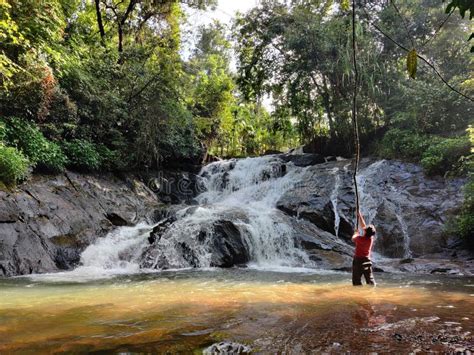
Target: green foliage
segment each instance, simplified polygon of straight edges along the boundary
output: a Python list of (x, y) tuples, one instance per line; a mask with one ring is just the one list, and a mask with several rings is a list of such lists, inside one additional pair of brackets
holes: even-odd
[(112, 150), (103, 145), (104, 144), (99, 144), (94, 147), (100, 157), (100, 166), (102, 170), (109, 171), (118, 171), (126, 169), (126, 160), (121, 156), (120, 152)]
[(437, 174), (441, 175), (447, 172), (462, 172), (462, 157), (468, 156), (470, 153), (471, 145), (467, 136), (461, 136), (463, 137), (440, 139), (437, 143), (432, 140), (430, 146), (426, 149), (422, 155), (421, 163), (426, 172), (431, 175)]
[(77, 170), (82, 171), (89, 172), (98, 170), (101, 166), (102, 158), (97, 150), (95, 145), (87, 140), (79, 139), (75, 139), (69, 142), (64, 142), (62, 145), (65, 153), (68, 159), (68, 166)]
[(9, 145), (15, 147), (23, 153), (37, 170), (56, 173), (64, 171), (67, 160), (60, 147), (57, 143), (47, 140), (36, 126), (24, 120), (13, 117), (9, 117), (3, 123), (5, 126), (5, 142)]
[[(459, 11), (460, 16), (464, 19), (466, 12), (470, 12), (469, 18), (471, 21), (474, 16), (474, 2), (471, 0), (450, 0), (446, 8), (446, 13), (450, 13), (456, 9), (460, 10)], [(470, 40), (469, 41), (474, 38), (474, 32), (472, 32), (468, 40)], [(472, 46), (471, 49), (471, 53), (474, 53), (474, 46)], [(447, 0), (443, 0), (444, 3)]]
[(0, 143), (0, 181), (8, 185), (13, 185), (27, 177), (29, 169), (29, 162), (27, 158), (19, 151), (13, 147), (7, 147)]
[(384, 136), (381, 142), (381, 146), (379, 149), (379, 153), (382, 157), (395, 159), (398, 158), (406, 159), (412, 161), (416, 161), (420, 159), (421, 155), (431, 144), (432, 140), (429, 136), (416, 133), (412, 131), (397, 129), (396, 128), (388, 131)]
[(421, 134), (406, 130), (396, 129), (396, 128), (388, 131), (380, 142), (378, 149), (379, 155), (384, 158), (403, 159), (419, 163), (419, 161), (428, 175), (456, 175), (464, 173), (468, 170), (468, 160), (467, 158), (470, 154), (471, 144), (467, 135), (451, 138), (445, 138), (438, 136)]
[(461, 237), (465, 240), (467, 245), (472, 249), (474, 249), (474, 177), (471, 175), (464, 189), (464, 202), (459, 215), (457, 217), (454, 224), (454, 233)]

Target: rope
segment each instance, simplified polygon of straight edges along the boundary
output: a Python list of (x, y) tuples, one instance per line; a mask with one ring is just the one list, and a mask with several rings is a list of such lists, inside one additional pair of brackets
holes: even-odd
[(353, 174), (352, 176), (354, 184), (355, 190), (356, 221), (356, 230), (360, 229), (359, 228), (359, 194), (357, 180), (357, 174), (359, 166), (360, 156), (360, 151), (359, 130), (357, 118), (357, 109), (358, 77), (358, 73), (356, 53), (356, 30), (355, 26), (356, 16), (356, 0), (352, 0), (352, 52), (353, 56), (354, 76), (353, 96), (352, 105), (352, 123), (353, 127), (354, 143), (355, 161)]

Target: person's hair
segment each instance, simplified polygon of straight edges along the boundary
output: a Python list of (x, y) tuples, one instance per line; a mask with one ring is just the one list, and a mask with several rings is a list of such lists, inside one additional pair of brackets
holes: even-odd
[(371, 224), (372, 225), (368, 225), (365, 229), (365, 236), (370, 237), (375, 235), (376, 231), (376, 230), (375, 226)]

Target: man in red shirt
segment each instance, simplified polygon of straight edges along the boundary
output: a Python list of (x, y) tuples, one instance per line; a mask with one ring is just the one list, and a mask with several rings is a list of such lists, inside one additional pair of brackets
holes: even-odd
[(365, 221), (361, 213), (359, 212), (358, 216), (360, 224), (363, 230), (363, 234), (360, 234), (359, 231), (355, 231), (354, 235), (352, 236), (352, 240), (355, 244), (355, 249), (352, 272), (352, 282), (354, 286), (362, 285), (361, 279), (363, 274), (367, 284), (375, 286), (375, 282), (372, 269), (372, 264), (370, 257), (376, 230), (374, 225), (366, 225)]

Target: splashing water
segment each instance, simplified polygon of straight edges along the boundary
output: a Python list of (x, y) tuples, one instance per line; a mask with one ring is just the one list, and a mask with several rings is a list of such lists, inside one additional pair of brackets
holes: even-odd
[(339, 190), (341, 182), (341, 178), (339, 174), (339, 167), (335, 167), (332, 172), (334, 176), (334, 187), (332, 192), (330, 198), (333, 208), (335, 217), (334, 226), (335, 234), (338, 238), (339, 235), (339, 231), (340, 217), (338, 210), (337, 203)]
[[(176, 243), (183, 242), (190, 243), (190, 239), (197, 239), (203, 230), (208, 234), (214, 233), (214, 224), (221, 220), (231, 220), (243, 237), (253, 263), (260, 266), (309, 266), (311, 262), (305, 252), (295, 246), (292, 227), (288, 224), (288, 217), (276, 208), (276, 203), (285, 192), (301, 180), (304, 169), (295, 167), (291, 164), (285, 165), (277, 157), (263, 157), (212, 163), (202, 169), (201, 175), (206, 191), (196, 197), (200, 207), (186, 209), (179, 214), (179, 218), (164, 234), (158, 245), (160, 251), (152, 267), (159, 267), (159, 262), (165, 258), (171, 267), (183, 267), (190, 266), (189, 261), (183, 259), (182, 251), (176, 248)], [(202, 268), (212, 266), (209, 247), (206, 243), (193, 243), (193, 262)]]
[[(250, 258), (248, 265), (259, 269), (310, 268), (315, 266), (304, 249), (298, 248), (295, 242), (295, 232), (292, 218), (276, 208), (278, 200), (290, 189), (297, 188), (299, 183), (304, 181), (308, 168), (297, 167), (290, 163), (285, 164), (276, 156), (261, 157), (218, 162), (210, 164), (203, 168), (200, 175), (205, 191), (196, 197), (197, 205), (184, 207), (176, 213), (177, 220), (168, 227), (161, 237), (153, 246), (154, 253), (143, 253), (150, 248), (147, 239), (154, 226), (142, 223), (134, 227), (123, 227), (100, 239), (84, 251), (81, 257), (81, 266), (72, 272), (79, 277), (88, 278), (93, 275), (128, 274), (139, 272), (140, 268), (169, 269), (196, 267), (205, 268), (212, 266), (212, 238), (201, 240), (203, 234), (209, 236), (216, 235), (216, 225), (224, 221), (230, 221), (240, 235)], [(386, 161), (379, 161), (362, 170), (357, 178), (360, 187), (361, 207), (368, 223), (372, 223), (377, 214), (377, 210), (384, 200), (377, 188), (384, 181), (377, 181)], [(334, 226), (336, 237), (339, 233), (340, 218), (338, 202), (342, 179), (348, 172), (348, 164), (341, 169), (337, 167), (331, 171), (334, 177), (330, 198), (334, 212)], [(401, 210), (401, 206), (391, 202), (401, 228), (404, 257), (410, 257), (409, 238)], [(186, 257), (186, 248), (191, 251), (192, 259)], [(167, 263), (163, 267), (163, 259)]]

